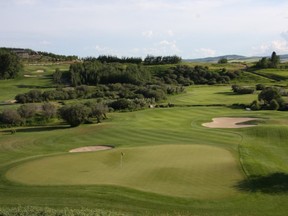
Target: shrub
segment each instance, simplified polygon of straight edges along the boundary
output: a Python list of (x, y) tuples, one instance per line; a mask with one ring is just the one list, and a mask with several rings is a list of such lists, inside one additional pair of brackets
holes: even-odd
[(278, 110), (280, 107), (279, 102), (278, 104), (277, 100), (273, 99), (274, 100), (271, 100), (269, 108), (272, 110)]
[(261, 108), (261, 107), (258, 100), (254, 100), (251, 104), (250, 106), (251, 110), (260, 110)]
[(59, 113), (60, 117), (73, 127), (79, 126), (80, 124), (85, 122), (88, 118), (91, 112), (91, 109), (86, 106), (85, 106), (82, 104), (76, 104), (74, 105), (66, 105), (59, 109)]
[(15, 110), (9, 110), (7, 109), (3, 111), (0, 117), (1, 122), (6, 125), (16, 126), (20, 125), (22, 121), (21, 117), (17, 111)]
[(256, 86), (256, 90), (263, 90), (265, 87), (265, 85), (263, 84), (257, 84)]

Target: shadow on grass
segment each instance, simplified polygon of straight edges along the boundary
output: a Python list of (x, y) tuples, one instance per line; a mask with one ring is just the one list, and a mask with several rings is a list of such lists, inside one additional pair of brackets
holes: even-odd
[[(20, 132), (18, 133), (24, 132), (22, 133), (37, 132), (46, 132), (50, 131), (61, 130), (71, 128), (70, 126), (64, 125), (62, 126), (56, 126), (40, 127), (23, 128), (18, 128), (16, 129), (17, 133)], [(7, 129), (7, 130), (2, 131), (6, 133), (11, 133), (11, 129)]]
[(233, 92), (217, 92), (213, 94), (229, 95), (227, 96), (231, 95), (229, 96), (233, 96), (237, 95), (237, 94)]
[(286, 173), (273, 173), (273, 174), (266, 176), (259, 176), (253, 177), (250, 179), (244, 180), (238, 183), (236, 186), (237, 189), (242, 191), (251, 192), (259, 192), (272, 194), (281, 193), (288, 193), (288, 174)]
[(50, 88), (52, 88), (48, 86), (44, 86), (32, 85), (26, 85), (22, 84), (20, 85), (16, 85), (17, 88), (22, 88), (35, 89), (39, 89)]

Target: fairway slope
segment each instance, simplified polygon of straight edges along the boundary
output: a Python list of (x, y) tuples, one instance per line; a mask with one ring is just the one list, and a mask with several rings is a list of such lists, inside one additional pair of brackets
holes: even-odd
[(6, 176), (9, 180), (29, 185), (111, 185), (131, 188), (143, 191), (156, 193), (165, 195), (183, 197), (189, 197), (197, 199), (210, 199), (226, 197), (237, 194), (233, 186), (244, 178), (235, 159), (231, 152), (224, 149), (210, 146), (200, 145), (162, 145), (160, 146), (114, 149), (109, 151), (105, 151), (47, 157), (40, 159), (31, 161), (18, 165), (7, 172)]

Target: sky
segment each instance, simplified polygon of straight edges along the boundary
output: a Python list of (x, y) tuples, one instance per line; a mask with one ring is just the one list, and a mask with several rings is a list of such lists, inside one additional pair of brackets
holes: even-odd
[(37, 51), (44, 51), (67, 55), (76, 55), (80, 57), (108, 55), (143, 57), (147, 55), (178, 55), (185, 59), (209, 57), (232, 54), (248, 56), (259, 56), (270, 55), (274, 50), (279, 54), (288, 54), (288, 0), (8, 0), (0, 0), (0, 47), (30, 48)]

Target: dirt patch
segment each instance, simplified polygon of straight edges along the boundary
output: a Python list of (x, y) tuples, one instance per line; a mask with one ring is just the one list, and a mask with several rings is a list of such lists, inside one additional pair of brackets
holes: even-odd
[(114, 147), (108, 146), (85, 146), (87, 147), (82, 147), (70, 150), (69, 152), (71, 153), (84, 152), (100, 151), (105, 150), (109, 150), (113, 148)]
[(212, 122), (207, 123), (203, 123), (202, 126), (210, 128), (239, 128), (252, 127), (257, 125), (255, 124), (243, 124), (251, 121), (260, 120), (257, 118), (234, 118), (226, 117), (222, 117), (220, 118), (214, 118), (213, 117)]

